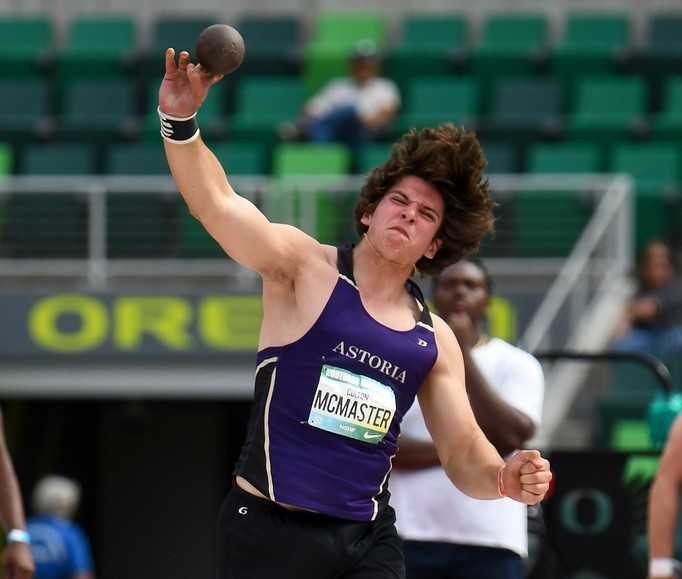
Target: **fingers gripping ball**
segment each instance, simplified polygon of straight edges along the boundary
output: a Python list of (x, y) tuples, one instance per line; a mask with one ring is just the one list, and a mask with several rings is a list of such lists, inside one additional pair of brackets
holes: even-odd
[(203, 30), (198, 39), (196, 47), (196, 54), (199, 62), (206, 71), (213, 75), (222, 75), (231, 73), (240, 66), (244, 58), (245, 48), (242, 36), (235, 28), (224, 24), (214, 24)]

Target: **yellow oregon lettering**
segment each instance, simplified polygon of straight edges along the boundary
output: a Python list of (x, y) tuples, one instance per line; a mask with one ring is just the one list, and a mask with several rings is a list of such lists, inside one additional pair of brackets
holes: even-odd
[(219, 350), (252, 350), (257, 348), (259, 331), (262, 314), (262, 306), (260, 298), (253, 296), (245, 296), (241, 297), (212, 297), (204, 299), (199, 306), (199, 333), (206, 345)]
[(492, 298), (488, 310), (489, 334), (512, 343), (516, 343), (516, 311), (509, 300), (496, 296)]
[[(106, 339), (109, 328), (107, 308), (94, 298), (71, 295), (58, 295), (39, 301), (32, 309), (29, 316), (29, 332), (34, 342), (49, 351), (62, 352), (80, 352), (95, 349)], [(80, 319), (80, 327), (75, 332), (65, 332), (59, 329), (58, 322), (60, 317), (69, 314), (76, 316)]]
[(188, 302), (180, 298), (166, 297), (124, 297), (116, 300), (114, 307), (115, 328), (114, 335), (114, 343), (117, 348), (124, 350), (135, 350), (141, 346), (145, 333), (153, 336), (162, 344), (171, 349), (186, 350), (192, 347), (192, 337), (188, 327), (193, 317), (192, 307)]

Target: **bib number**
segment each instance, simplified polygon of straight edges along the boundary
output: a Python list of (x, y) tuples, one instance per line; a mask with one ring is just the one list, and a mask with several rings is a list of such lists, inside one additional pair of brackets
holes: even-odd
[(396, 408), (395, 394), (391, 388), (371, 378), (332, 366), (323, 365), (321, 374), (307, 423), (316, 428), (372, 444), (378, 444), (384, 437), (390, 427)]

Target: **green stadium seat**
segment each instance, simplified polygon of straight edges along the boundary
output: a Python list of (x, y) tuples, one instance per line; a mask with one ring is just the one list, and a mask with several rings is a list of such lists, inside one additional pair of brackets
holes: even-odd
[(136, 258), (167, 257), (177, 253), (177, 198), (145, 193), (126, 193), (124, 194), (108, 194), (107, 199), (107, 242), (108, 258)]
[(590, 76), (615, 74), (623, 67), (630, 39), (630, 25), (628, 17), (623, 14), (588, 14), (572, 14), (568, 16), (563, 37), (559, 44), (554, 50), (552, 57), (552, 68), (554, 75), (564, 81), (568, 90), (572, 89), (575, 79)]
[(579, 173), (594, 174), (602, 172), (603, 168), (600, 149), (595, 145), (580, 143), (563, 143), (559, 144), (537, 144), (531, 147), (527, 154), (527, 171), (536, 174), (574, 174)]
[(665, 13), (661, 12), (652, 17), (649, 21), (647, 43), (636, 52), (636, 71), (641, 77), (646, 79), (650, 88), (653, 111), (659, 108), (664, 83), (667, 78), (682, 75), (682, 15), (678, 12)]
[(27, 145), (23, 151), (21, 167), (21, 173), (28, 175), (86, 175), (95, 173), (96, 167), (96, 158), (94, 148), (86, 144), (56, 144)]
[(10, 144), (6, 143), (0, 143), (0, 179), (11, 174), (14, 169), (14, 152), (13, 148)]
[(136, 50), (136, 32), (134, 20), (129, 17), (115, 17), (107, 18), (77, 17), (69, 24), (68, 39), (57, 60), (57, 73), (61, 79), (84, 78), (119, 77), (125, 75)]
[(673, 201), (672, 194), (677, 193), (682, 179), (681, 157), (679, 149), (673, 144), (659, 143), (636, 144), (625, 143), (614, 146), (611, 150), (609, 172), (630, 174), (634, 180), (636, 192), (635, 210), (636, 222), (636, 247), (642, 247), (649, 239), (663, 239), (673, 232)]
[(342, 176), (348, 174), (350, 167), (350, 152), (345, 146), (330, 144), (317, 145), (313, 144), (284, 144), (277, 147), (273, 159), (273, 174), (277, 177), (292, 177), (318, 175), (323, 176)]
[(379, 48), (383, 46), (385, 31), (384, 18), (377, 14), (361, 12), (344, 12), (342, 13), (323, 13), (318, 16), (315, 22), (311, 41), (305, 49), (304, 75), (307, 94), (311, 96), (333, 78), (347, 75), (348, 70), (348, 58), (359, 41), (371, 41)]
[(75, 80), (65, 85), (62, 112), (57, 122), (57, 133), (62, 139), (104, 142), (134, 136), (139, 128), (135, 116), (136, 111), (134, 87), (125, 80), (104, 79), (100, 80), (88, 79), (90, 80)]
[(369, 174), (373, 169), (387, 161), (391, 152), (391, 144), (372, 143), (365, 145), (358, 155), (357, 168), (359, 174)]
[(0, 17), (0, 78), (12, 78), (42, 75), (42, 70), (47, 63), (53, 43), (53, 32), (50, 19), (42, 17)]
[(522, 79), (503, 79), (494, 87), (491, 110), (480, 126), (479, 132), (484, 139), (497, 140), (509, 137), (522, 147), (529, 142), (558, 136), (561, 126), (562, 103), (560, 86), (555, 80), (526, 78)]
[(20, 194), (10, 196), (5, 205), (5, 224), (0, 234), (0, 250), (6, 257), (19, 258), (84, 258), (87, 252), (87, 199), (75, 195), (55, 193), (47, 195), (33, 194)]
[(265, 147), (252, 143), (230, 143), (216, 144), (210, 148), (221, 163), (228, 175), (246, 175), (250, 176), (263, 175), (269, 172), (267, 155)]
[[(273, 175), (284, 180), (308, 176), (329, 177), (337, 178), (349, 174), (351, 166), (351, 153), (344, 145), (332, 144), (315, 145), (311, 144), (285, 144), (277, 147), (273, 156)], [(350, 216), (343, 197), (321, 190), (311, 193), (297, 192), (296, 199), (301, 227), (308, 228), (304, 216), (309, 213), (306, 209), (312, 202), (315, 208), (316, 222), (316, 230), (307, 231), (323, 243), (336, 243), (344, 230), (353, 225), (343, 220), (346, 216)]]
[(406, 98), (407, 104), (396, 124), (397, 136), (412, 128), (421, 128), (433, 126), (448, 122), (471, 127), (475, 125), (478, 113), (478, 100), (479, 92), (475, 79), (462, 79), (439, 77), (416, 79), (410, 82)]
[(40, 79), (18, 79), (0, 79), (0, 95), (2, 95), (2, 107), (0, 107), (0, 139), (12, 141), (32, 140), (49, 136), (53, 128), (49, 108), (49, 91), (47, 81)]
[(202, 30), (220, 20), (208, 17), (197, 17), (163, 16), (154, 22), (151, 34), (151, 39), (141, 72), (148, 78), (162, 76), (165, 69), (165, 50), (170, 47), (175, 48), (176, 58), (182, 50), (187, 50), (194, 59), (197, 40)]
[(521, 192), (516, 196), (511, 207), (516, 255), (526, 257), (565, 257), (570, 253), (588, 221), (591, 214), (591, 204), (577, 200), (575, 192), (559, 191), (534, 191)]
[(277, 131), (280, 124), (297, 119), (304, 105), (304, 86), (300, 79), (287, 77), (249, 77), (242, 80), (237, 89), (236, 110), (228, 124), (228, 133), (231, 140), (258, 142), (269, 145), (273, 144), (278, 140)]
[(265, 17), (249, 16), (240, 20), (237, 27), (243, 37), (247, 48), (244, 61), (239, 69), (240, 75), (296, 75), (300, 73), (302, 64), (301, 20), (292, 16), (271, 16)]
[(409, 82), (416, 77), (449, 75), (462, 68), (468, 48), (468, 22), (465, 16), (451, 15), (439, 15), (435, 16), (423, 14), (408, 16), (403, 23), (401, 40), (388, 52), (385, 63), (385, 73), (403, 89), (407, 88)]
[[(224, 138), (227, 125), (224, 113), (227, 83), (219, 83), (212, 87), (198, 113), (198, 121), (200, 125), (202, 137), (207, 141)], [(158, 142), (160, 138), (160, 126), (158, 114), (159, 90), (161, 79), (157, 79), (147, 84), (146, 101), (146, 115), (142, 121), (141, 138), (147, 141)]]
[[(602, 447), (625, 450), (627, 445), (641, 444), (645, 440), (642, 423), (646, 418), (649, 405), (660, 387), (655, 376), (650, 369), (640, 363), (626, 361), (613, 364), (607, 390), (598, 397), (596, 407), (599, 427), (597, 435), (597, 444)], [(649, 430), (646, 426), (647, 440)]]
[(496, 14), (488, 18), (484, 25), (482, 42), (473, 50), (471, 63), (473, 71), (485, 84), (502, 76), (521, 76), (533, 74), (547, 57), (548, 26), (545, 16), (541, 14), (524, 13)]
[(481, 145), (486, 159), (486, 173), (491, 174), (498, 174), (515, 173), (519, 171), (519, 148), (507, 141), (490, 141), (483, 139), (479, 139)]
[(616, 78), (601, 77), (579, 81), (577, 87), (577, 100), (575, 110), (568, 120), (566, 130), (568, 136), (576, 140), (585, 140), (593, 142), (608, 143), (614, 140), (635, 136), (645, 127), (646, 89), (643, 80), (636, 78)]
[(163, 146), (159, 137), (159, 143), (115, 144), (110, 146), (105, 164), (105, 173), (115, 175), (169, 175), (169, 170)]
[(679, 141), (682, 137), (682, 77), (668, 79), (665, 86), (664, 93), (663, 107), (662, 111), (655, 116), (653, 123), (653, 130), (655, 138), (663, 140)]
[[(516, 197), (511, 204), (515, 246), (519, 255), (553, 257), (566, 256), (571, 250), (584, 229), (591, 215), (591, 204), (570, 191), (549, 190), (545, 191), (536, 190), (524, 192)], [(534, 174), (565, 174), (598, 173), (601, 169), (600, 152), (598, 146), (576, 143), (555, 144), (537, 144), (528, 149), (527, 172)]]
[[(107, 196), (107, 209), (108, 213), (107, 228), (109, 256), (113, 258), (160, 257), (167, 256), (177, 250), (177, 197), (138, 193), (129, 194), (112, 194)], [(170, 175), (162, 143), (158, 143), (116, 144), (109, 147), (105, 168), (106, 173), (116, 175)]]

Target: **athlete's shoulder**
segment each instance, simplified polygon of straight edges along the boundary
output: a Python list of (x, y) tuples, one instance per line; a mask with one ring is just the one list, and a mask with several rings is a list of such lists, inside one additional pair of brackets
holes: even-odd
[(437, 314), (431, 312), (431, 317), (433, 325), (433, 330), (436, 337), (436, 341), (439, 348), (439, 353), (443, 352), (443, 348), (446, 348), (446, 352), (453, 349), (459, 350), (459, 346), (456, 338), (452, 330), (444, 320)]

